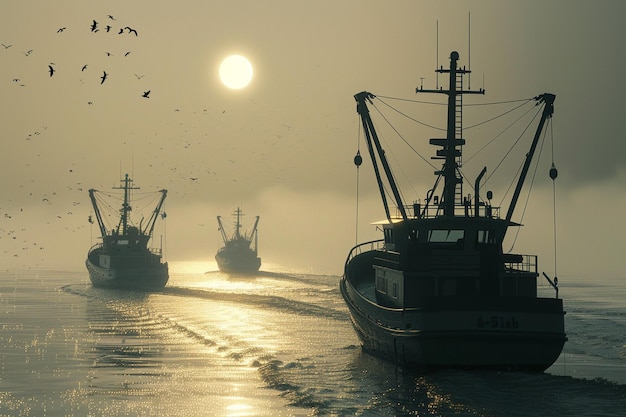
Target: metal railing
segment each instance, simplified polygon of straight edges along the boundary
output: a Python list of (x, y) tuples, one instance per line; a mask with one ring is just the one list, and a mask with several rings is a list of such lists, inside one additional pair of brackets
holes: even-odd
[(522, 258), (519, 262), (513, 261), (504, 261), (506, 271), (510, 273), (525, 273), (529, 272), (538, 273), (537, 262), (537, 255), (517, 255)]

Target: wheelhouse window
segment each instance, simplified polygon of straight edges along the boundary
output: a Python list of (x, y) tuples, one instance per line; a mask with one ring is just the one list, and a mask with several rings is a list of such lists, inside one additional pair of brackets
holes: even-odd
[(432, 243), (439, 243), (456, 244), (462, 242), (464, 238), (465, 231), (462, 229), (434, 229), (428, 231), (428, 241)]
[(393, 229), (389, 228), (385, 228), (384, 231), (384, 238), (386, 243), (394, 243), (393, 236)]
[(478, 230), (477, 233), (477, 243), (482, 244), (493, 244), (495, 243), (495, 239), (494, 232), (491, 230)]

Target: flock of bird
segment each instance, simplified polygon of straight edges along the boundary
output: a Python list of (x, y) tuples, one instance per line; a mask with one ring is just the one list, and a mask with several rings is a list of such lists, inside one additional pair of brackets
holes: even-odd
[[(109, 23), (117, 20), (111, 15), (107, 15), (107, 19), (107, 24), (101, 23), (94, 19), (93, 19), (91, 24), (88, 26), (91, 33), (97, 33), (101, 31), (101, 25), (103, 31), (107, 33), (116, 33), (119, 35), (133, 35), (137, 38), (139, 35), (137, 30), (129, 26), (118, 27), (120, 28), (113, 31), (113, 26)], [(47, 65), (47, 70), (49, 77), (53, 77), (57, 72), (54, 61)], [(108, 80), (109, 76), (106, 70), (103, 70), (102, 74), (99, 78), (101, 86), (103, 84)], [(150, 98), (150, 90), (141, 92), (141, 98)], [(64, 33), (68, 29), (65, 25), (64, 27), (59, 27), (56, 32), (58, 34)], [(34, 51), (33, 49), (29, 49), (23, 52), (25, 56), (30, 56)], [(5, 50), (10, 48), (14, 45), (2, 43), (2, 46)], [(84, 64), (81, 69), (81, 72), (85, 72), (88, 68), (88, 64)], [(134, 74), (138, 80), (143, 78), (145, 74), (140, 75)], [(124, 52), (124, 57), (130, 56), (131, 51)], [(20, 78), (13, 78), (13, 82), (20, 82)], [(106, 52), (107, 56), (112, 56), (111, 52)], [(94, 104), (91, 101), (87, 104)], [(25, 86), (25, 84), (21, 84), (21, 86)]]
[[(0, 210), (0, 242), (3, 249), (0, 254), (0, 258), (7, 256), (17, 258), (30, 252), (34, 249), (44, 252), (46, 248), (37, 238), (34, 231), (24, 223), (34, 213), (24, 207), (11, 207), (12, 198), (4, 201)], [(39, 200), (38, 209), (50, 215), (41, 219), (47, 228), (62, 227), (69, 230), (72, 228), (65, 220), (72, 218), (74, 211), (81, 203), (70, 197), (68, 193), (73, 197), (82, 196), (84, 192), (81, 184), (77, 182), (77, 186), (70, 186), (62, 193), (70, 202), (61, 202), (57, 193), (43, 194), (32, 192), (26, 195), (28, 200)], [(84, 30), (93, 36), (109, 33), (113, 35), (139, 37), (138, 31), (134, 27), (120, 25), (119, 29), (113, 29), (116, 19), (111, 15), (107, 15), (105, 23), (101, 23), (94, 19)], [(56, 77), (63, 73), (61, 66), (49, 61), (47, 65), (47, 77)], [(30, 60), (39, 53), (37, 47), (24, 48), (22, 54)], [(20, 46), (6, 41), (1, 43), (0, 53), (4, 49), (8, 54)], [(44, 126), (28, 134), (26, 141), (42, 136), (48, 126)], [(106, 69), (99, 73), (99, 84), (103, 85), (110, 80), (110, 74)], [(56, 29), (57, 36), (64, 36), (71, 32), (71, 28), (64, 26)], [(87, 74), (91, 68), (98, 65), (85, 63), (76, 70)], [(11, 82), (26, 88), (25, 77), (18, 78), (12, 77)], [(150, 98), (150, 90), (142, 90), (138, 95), (143, 98)], [(133, 74), (137, 80), (141, 80), (146, 74)], [(84, 229), (86, 225), (82, 224), (72, 230)], [(128, 57), (132, 51), (126, 51), (122, 57)], [(106, 52), (107, 56), (111, 57), (112, 53)], [(68, 175), (72, 175), (73, 171), (71, 168)], [(94, 104), (91, 100), (87, 104)], [(70, 224), (74, 222), (68, 220)]]

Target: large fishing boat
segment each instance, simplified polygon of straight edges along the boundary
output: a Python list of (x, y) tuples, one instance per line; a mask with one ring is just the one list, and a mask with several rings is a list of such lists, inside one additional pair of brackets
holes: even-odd
[[(484, 193), (480, 187), (486, 168), (479, 172), (473, 184), (473, 194), (463, 195), (464, 176), (461, 171), (461, 157), (465, 140), (462, 136), (462, 97), (467, 94), (484, 94), (484, 90), (463, 90), (463, 77), (471, 71), (458, 67), (459, 53), (451, 52), (449, 69), (440, 67), (435, 72), (449, 75), (449, 88), (425, 89), (418, 87), (416, 93), (447, 94), (447, 137), (430, 139), (430, 144), (439, 147), (433, 159), (443, 160), (442, 169), (437, 169), (435, 185), (423, 197), (409, 205), (405, 204), (369, 113), (368, 105), (377, 105), (377, 97), (367, 91), (356, 94), (357, 107), (387, 219), (376, 226), (382, 226), (383, 239), (358, 244), (349, 252), (340, 284), (341, 293), (349, 309), (353, 325), (365, 351), (409, 368), (474, 367), (544, 371), (558, 358), (566, 341), (563, 304), (558, 295), (556, 271), (553, 280), (544, 272), (540, 278), (536, 255), (505, 253), (502, 245), (509, 228), (522, 226), (511, 219), (546, 123), (552, 118), (555, 95), (546, 93), (526, 101), (540, 106), (536, 118), (539, 122), (528, 152), (521, 161), (509, 207), (504, 217), (500, 217), (500, 208), (491, 205), (492, 192)], [(392, 214), (387, 199), (387, 189), (395, 203), (397, 214)], [(554, 180), (557, 173), (553, 163), (549, 176)], [(358, 151), (354, 164), (361, 165), (361, 157)], [(538, 278), (547, 284), (538, 289)]]
[(217, 251), (215, 257), (219, 270), (223, 272), (234, 273), (253, 273), (258, 271), (261, 265), (261, 260), (258, 256), (258, 233), (257, 228), (259, 220), (259, 216), (257, 216), (251, 229), (248, 231), (243, 230), (242, 218), (243, 214), (238, 206), (234, 215), (235, 219), (234, 230), (230, 235), (226, 230), (222, 221), (221, 216), (217, 216), (218, 225), (225, 245)]
[[(132, 179), (126, 174), (119, 187), (112, 187), (122, 193), (103, 193), (93, 189), (89, 189), (89, 194), (100, 230), (102, 242), (91, 247), (87, 254), (86, 265), (93, 287), (122, 288), (145, 290), (160, 290), (168, 283), (168, 263), (162, 261), (162, 248), (152, 248), (148, 246), (152, 237), (158, 218), (164, 219), (163, 204), (167, 194), (167, 190), (142, 195), (140, 200), (136, 198), (133, 202), (146, 207), (156, 200), (156, 205), (147, 221), (142, 217), (138, 224), (134, 223), (131, 218), (131, 192), (140, 188), (132, 185)], [(118, 212), (109, 202), (112, 198), (122, 203)], [(119, 215), (119, 222), (111, 228), (106, 227), (112, 217), (116, 222)], [(107, 216), (101, 209), (110, 211)], [(90, 215), (90, 222), (94, 222)]]

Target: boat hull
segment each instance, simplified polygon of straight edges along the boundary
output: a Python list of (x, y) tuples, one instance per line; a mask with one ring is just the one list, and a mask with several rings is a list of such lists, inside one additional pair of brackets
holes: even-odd
[(365, 351), (408, 368), (486, 368), (543, 371), (553, 364), (559, 356), (566, 340), (561, 299), (518, 299), (502, 297), (481, 297), (473, 299), (433, 299), (418, 308), (397, 309), (380, 306), (352, 285), (349, 278), (344, 277), (340, 284), (341, 293), (348, 307), (353, 325)]
[(247, 256), (237, 255), (239, 256), (232, 255), (223, 251), (221, 251), (216, 254), (215, 259), (217, 263), (218, 267), (221, 272), (232, 273), (255, 273), (260, 269), (261, 263), (261, 259), (252, 252)]
[(94, 256), (90, 254), (85, 262), (89, 275), (90, 281), (94, 287), (106, 288), (129, 289), (155, 291), (163, 289), (166, 285), (169, 279), (168, 264), (152, 260), (152, 262), (147, 263), (143, 262), (117, 267), (109, 265), (102, 266), (97, 264), (94, 260)]

